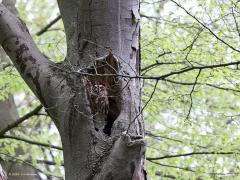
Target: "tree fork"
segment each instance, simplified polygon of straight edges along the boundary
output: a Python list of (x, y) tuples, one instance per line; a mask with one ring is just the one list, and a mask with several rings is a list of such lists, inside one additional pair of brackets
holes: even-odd
[[(142, 117), (138, 115), (141, 110), (140, 83), (138, 79), (127, 80), (123, 78), (118, 78), (114, 75), (118, 74), (139, 76), (139, 0), (106, 0), (102, 1), (86, 0), (58, 0), (59, 6), (65, 29), (67, 44), (67, 55), (64, 62), (55, 64), (46, 59), (37, 48), (23, 23), (0, 4), (0, 42), (14, 63), (21, 75), (41, 102), (55, 123), (59, 131), (63, 146), (65, 174), (67, 180), (103, 179), (136, 180), (143, 180), (147, 178), (144, 169), (145, 152), (144, 125)], [(88, 75), (72, 73), (77, 71), (90, 74)], [(112, 76), (100, 77), (104, 74), (114, 74)]]

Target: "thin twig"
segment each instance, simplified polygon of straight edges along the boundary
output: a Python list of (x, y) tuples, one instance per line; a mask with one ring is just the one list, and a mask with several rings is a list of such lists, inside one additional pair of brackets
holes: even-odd
[(127, 131), (127, 134), (132, 124), (133, 123), (134, 123), (137, 118), (142, 114), (144, 110), (152, 99), (154, 94), (155, 94), (156, 89), (158, 84), (158, 80), (156, 80), (156, 82), (154, 86), (154, 88), (148, 100), (145, 104), (143, 108), (141, 110), (136, 116), (129, 124)]
[(190, 93), (190, 105), (186, 119), (186, 120), (190, 120), (189, 119), (191, 112), (193, 104), (193, 100), (192, 95), (194, 91), (196, 85), (199, 77), (201, 73), (201, 69), (200, 69), (196, 77), (194, 84)]
[(7, 127), (0, 131), (0, 138), (7, 132), (12, 129), (16, 127), (23, 122), (31, 117), (35, 115), (37, 115), (37, 113), (41, 110), (43, 106), (42, 105), (38, 105), (36, 108), (22, 117), (15, 121), (11, 124), (7, 126)]
[(51, 148), (59, 150), (63, 150), (62, 147), (56, 146), (49, 144), (40, 142), (27, 139), (13, 136), (5, 135), (4, 135), (0, 138), (5, 138), (17, 140), (21, 141), (34, 145), (36, 145), (44, 147)]
[(238, 34), (239, 38), (240, 37), (240, 33), (239, 26), (237, 21), (236, 16), (234, 12), (234, 8), (232, 6), (232, 13), (234, 20), (235, 24)]
[(165, 167), (174, 168), (183, 170), (193, 172), (197, 172), (187, 167), (182, 167), (170, 165), (156, 162), (151, 160), (147, 160), (150, 162), (154, 164), (155, 164)]
[(29, 162), (27, 162), (23, 160), (9, 155), (5, 153), (1, 153), (0, 151), (0, 155), (1, 154), (9, 158), (12, 158), (7, 161), (15, 162), (16, 162), (16, 161), (27, 165), (31, 167), (37, 171), (43, 174), (45, 174), (48, 178), (52, 177), (57, 178), (63, 180), (63, 178), (58, 176), (53, 175), (43, 171), (43, 170), (40, 169), (34, 166), (34, 165)]
[(208, 27), (203, 23), (196, 17), (193, 15), (188, 11), (181, 5), (175, 1), (173, 0), (169, 0), (178, 6), (180, 8), (185, 11), (188, 15), (194, 19), (202, 26), (206, 29), (218, 40), (233, 50), (239, 53), (240, 53), (240, 50), (236, 49), (236, 48), (229, 44), (225, 41), (222, 39)]
[(49, 23), (43, 28), (38, 32), (36, 34), (37, 36), (41, 36), (43, 34), (51, 27), (57, 22), (61, 19), (61, 15), (59, 15)]
[[(221, 87), (213, 84), (205, 83), (196, 83), (196, 85), (204, 85), (215, 88), (221, 90), (229, 91), (238, 92), (239, 94), (240, 90), (236, 89), (228, 88)], [(194, 85), (194, 83), (182, 82), (176, 81), (169, 79), (164, 79), (163, 81), (169, 82), (170, 83), (177, 84), (181, 85), (190, 86)]]

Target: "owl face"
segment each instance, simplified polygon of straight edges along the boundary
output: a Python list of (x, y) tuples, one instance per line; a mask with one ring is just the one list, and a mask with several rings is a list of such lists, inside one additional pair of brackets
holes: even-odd
[(103, 85), (94, 85), (92, 88), (90, 93), (94, 96), (99, 97), (104, 96), (102, 95), (107, 95), (107, 91), (105, 86)]

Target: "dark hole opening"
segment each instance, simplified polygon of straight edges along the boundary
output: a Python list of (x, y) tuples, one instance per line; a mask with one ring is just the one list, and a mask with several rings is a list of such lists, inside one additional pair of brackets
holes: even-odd
[(112, 126), (113, 126), (115, 120), (116, 120), (120, 113), (119, 103), (117, 103), (117, 99), (112, 97), (110, 97), (109, 100), (109, 108), (110, 106), (109, 112), (107, 116), (106, 122), (107, 120), (107, 122), (103, 130), (103, 132), (109, 136), (111, 135)]

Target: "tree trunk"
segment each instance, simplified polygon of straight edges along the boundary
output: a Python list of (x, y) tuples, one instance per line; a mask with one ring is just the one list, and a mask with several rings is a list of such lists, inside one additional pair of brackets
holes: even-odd
[[(11, 161), (13, 162), (8, 161), (4, 161), (2, 162), (0, 158), (0, 172), (1, 170), (1, 164), (4, 170), (6, 170), (6, 174), (4, 175), (8, 175), (8, 180), (40, 180), (39, 176), (36, 171), (31, 167), (25, 164), (20, 164), (19, 162), (15, 162), (15, 160)], [(14, 99), (12, 95), (9, 95), (8, 99), (4, 100), (5, 101), (0, 101), (0, 131), (4, 129), (9, 125), (15, 122), (19, 117), (17, 110), (17, 108), (15, 104)], [(15, 6), (16, 0), (3, 0), (3, 4), (13, 13), (17, 15), (18, 14), (16, 8), (15, 10)], [(6, 55), (2, 48), (0, 46), (0, 63), (9, 63), (9, 60), (8, 60)], [(17, 156), (23, 153), (21, 148), (17, 148), (18, 149), (15, 149), (16, 153), (16, 157)], [(0, 180), (5, 178), (4, 177), (2, 172), (2, 178), (1, 175), (1, 171), (0, 173)], [(11, 132), (9, 133), (13, 134), (15, 133)]]
[[(38, 180), (40, 179), (38, 174), (36, 170), (32, 168), (32, 167), (25, 164), (21, 164), (20, 162), (16, 162), (14, 159), (11, 163), (11, 161), (2, 161), (0, 157), (0, 172), (1, 170), (1, 164), (6, 173), (7, 177), (8, 175), (8, 180)], [(1, 131), (16, 121), (19, 117), (15, 103), (12, 95), (9, 95), (8, 99), (4, 100), (5, 101), (0, 101), (0, 131)], [(24, 153), (23, 152), (21, 148), (17, 148), (16, 150), (15, 148), (16, 156), (18, 156)], [(7, 60), (8, 59), (4, 59), (5, 53), (1, 51), (1, 47), (0, 50), (0, 54), (1, 58), (0, 61), (3, 62)], [(14, 135), (15, 135), (15, 133), (11, 131), (9, 132)], [(1, 171), (0, 173), (0, 180), (1, 180)], [(3, 180), (5, 179), (2, 176)], [(30, 151), (31, 147), (29, 147)], [(1, 145), (0, 148), (1, 150)]]
[(3, 169), (0, 163), (0, 180), (7, 180), (7, 176), (5, 171)]
[(67, 41), (67, 56), (64, 62), (55, 64), (46, 59), (33, 44), (32, 39), (22, 22), (7, 11), (4, 7), (0, 4), (0, 42), (22, 76), (26, 82), (41, 102), (55, 123), (60, 133), (63, 145), (65, 174), (67, 180), (91, 179), (100, 180), (110, 180), (114, 179), (125, 180), (132, 179), (141, 180), (145, 179), (144, 164), (145, 145), (143, 120), (140, 114), (141, 103), (139, 79), (129, 77), (139, 75), (139, 4), (138, 0), (105, 0), (101, 1), (85, 0), (58, 0), (59, 6), (65, 29)]

